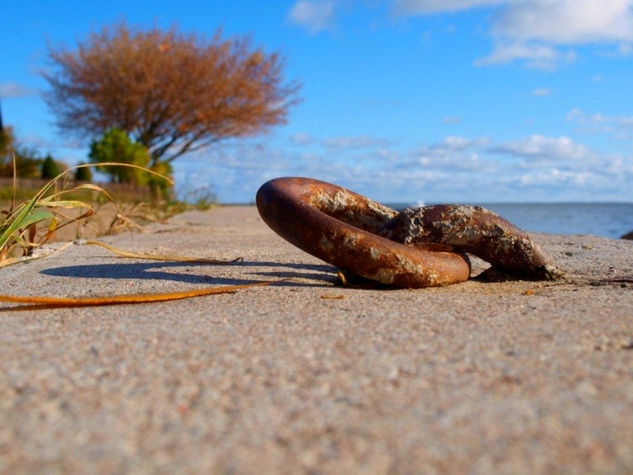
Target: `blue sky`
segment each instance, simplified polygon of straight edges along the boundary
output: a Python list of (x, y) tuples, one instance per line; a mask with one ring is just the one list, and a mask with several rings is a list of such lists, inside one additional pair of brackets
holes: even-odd
[(86, 146), (57, 132), (54, 116), (40, 96), (47, 86), (39, 73), (48, 68), (47, 43), (72, 48), (92, 30), (122, 19), (141, 27), (177, 25), (181, 30), (211, 35), (220, 26), (226, 35), (250, 35), (256, 44), (286, 56), (286, 77), (302, 82), (301, 103), (291, 110), (287, 123), (264, 135), (225, 144), (177, 159), (175, 177), (181, 190), (210, 186), (224, 202), (251, 202), (259, 185), (271, 177), (293, 175), (310, 176), (337, 183), (384, 202), (633, 201), (633, 0), (405, 0), (191, 1), (28, 1), (0, 0), (0, 38), (0, 93), (4, 122), (14, 127), (19, 140), (71, 163), (86, 159)]

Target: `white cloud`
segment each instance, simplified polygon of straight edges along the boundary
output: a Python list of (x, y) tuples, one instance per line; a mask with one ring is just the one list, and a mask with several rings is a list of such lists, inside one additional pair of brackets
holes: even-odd
[(629, 43), (623, 43), (621, 44), (620, 44), (618, 49), (618, 53), (623, 56), (630, 56), (633, 52), (633, 44)]
[[(390, 0), (392, 12), (399, 16), (408, 16), (453, 13), (478, 8), (489, 8), (492, 12), (490, 30), (494, 46), (491, 53), (475, 60), (474, 65), (482, 66), (520, 61), (530, 68), (552, 68), (576, 60), (577, 54), (571, 47), (592, 44), (604, 44), (617, 47), (613, 55), (626, 56), (633, 54), (633, 0)], [(349, 6), (353, 0), (297, 0), (287, 15), (290, 22), (307, 28), (312, 34), (331, 28), (336, 15), (342, 7)], [(365, 0), (362, 4), (369, 8), (377, 8), (377, 3)], [(454, 26), (450, 25), (447, 32), (451, 32)]]
[(447, 116), (442, 119), (442, 123), (448, 125), (452, 125), (459, 124), (461, 121), (461, 117), (457, 116)]
[(416, 151), (408, 153), (408, 157), (403, 155), (397, 156), (398, 160), (392, 162), (392, 167), (410, 171), (421, 168), (428, 171), (432, 170), (444, 174), (449, 178), (461, 173), (494, 173), (498, 168), (495, 162), (486, 157), (482, 156), (480, 152), (484, 152), (490, 141), (488, 137), (470, 138), (455, 136), (448, 136), (438, 142), (430, 145), (424, 144)]
[(525, 174), (520, 176), (519, 181), (522, 186), (541, 186), (545, 185), (553, 187), (559, 187), (562, 185), (568, 185), (583, 186), (594, 180), (596, 177), (593, 173), (586, 171), (561, 170), (557, 168), (550, 168), (552, 169), (541, 170)]
[(38, 135), (33, 134), (29, 134), (20, 138), (20, 142), (25, 145), (29, 147), (33, 147), (42, 151), (42, 149), (51, 150), (55, 148), (59, 144), (57, 144), (46, 138)]
[(531, 93), (534, 97), (545, 97), (551, 95), (552, 91), (548, 88), (536, 88), (538, 89), (534, 89)]
[(493, 34), (525, 41), (537, 40), (558, 44), (566, 43), (570, 44), (609, 41), (628, 42), (633, 41), (633, 0), (395, 0), (393, 9), (397, 12), (406, 15), (437, 13), (465, 10), (479, 7), (502, 6), (496, 13), (492, 28)]
[(12, 98), (28, 96), (37, 94), (39, 92), (35, 89), (13, 82), (4, 82), (0, 84), (0, 97), (5, 98)]
[[(433, 144), (424, 144), (416, 149), (410, 149), (396, 142), (384, 148), (344, 149), (335, 154), (323, 144), (327, 139), (313, 139), (309, 154), (303, 149), (283, 148), (250, 140), (193, 154), (177, 161), (175, 174), (181, 193), (209, 185), (222, 202), (252, 202), (258, 187), (267, 180), (278, 176), (308, 176), (338, 184), (382, 202), (414, 202), (421, 199), (430, 202), (478, 202), (495, 201), (511, 193), (514, 200), (583, 199), (590, 195), (598, 199), (627, 199), (630, 195), (630, 186), (633, 179), (633, 161), (630, 156), (599, 154), (566, 137), (548, 137), (536, 135), (492, 145), (490, 139), (449, 136)], [(507, 156), (515, 156), (522, 160), (508, 160)]]
[(364, 136), (351, 136), (349, 137), (337, 137), (325, 139), (322, 141), (322, 145), (328, 148), (358, 148), (381, 147), (387, 146), (391, 143), (388, 140), (376, 137)]
[(576, 59), (576, 53), (572, 51), (562, 52), (551, 46), (535, 43), (528, 44), (528, 43), (500, 41), (496, 44), (495, 48), (491, 54), (485, 57), (476, 59), (474, 62), (475, 66), (485, 66), (494, 64), (507, 63), (517, 60), (525, 60), (527, 66), (532, 68), (549, 69), (556, 67), (559, 63), (567, 63)]
[(633, 0), (416, 0), (395, 0), (393, 7), (395, 12), (401, 15), (420, 15), (447, 12), (456, 12), (474, 8), (494, 8), (494, 14), (492, 18), (491, 33), (494, 39), (495, 47), (491, 54), (476, 60), (475, 64), (481, 66), (523, 59), (529, 67), (549, 68), (576, 58), (573, 51), (558, 51), (561, 45), (582, 45), (600, 43), (617, 44), (619, 56), (633, 54)]
[(61, 147), (68, 149), (85, 151), (86, 147), (89, 145), (88, 140), (84, 140), (78, 139), (74, 138), (76, 139), (69, 139), (64, 141), (61, 145)]
[(577, 143), (568, 137), (561, 137), (555, 138), (535, 134), (518, 140), (506, 142), (492, 147), (488, 150), (493, 153), (505, 154), (524, 158), (546, 160), (559, 160), (572, 159), (576, 160), (588, 158), (592, 155), (586, 146)]
[(458, 151), (487, 146), (490, 140), (486, 137), (481, 137), (472, 139), (459, 136), (447, 136), (441, 141), (431, 146), (430, 149), (436, 152), (441, 152)]
[(566, 115), (566, 120), (569, 121), (581, 121), (585, 120), (586, 116), (585, 112), (578, 108), (572, 108)]
[(477, 7), (488, 6), (503, 3), (508, 0), (395, 0), (393, 7), (394, 11), (398, 14), (403, 15), (426, 14), (456, 11)]
[(577, 123), (583, 131), (591, 133), (606, 133), (618, 139), (629, 139), (633, 137), (633, 116), (627, 116), (607, 115), (599, 113), (589, 114), (578, 108), (574, 108), (567, 113), (566, 118), (567, 121)]
[(497, 163), (477, 153), (453, 153), (445, 155), (439, 155), (427, 154), (423, 153), (409, 160), (399, 163), (394, 167), (406, 170), (415, 170), (421, 168), (425, 170), (434, 170), (445, 174), (450, 177), (452, 175), (454, 176), (464, 172), (479, 174), (485, 172), (485, 173), (494, 174), (499, 171), (499, 167)]
[(305, 133), (297, 133), (293, 135), (290, 138), (291, 143), (295, 145), (302, 146), (308, 145), (314, 142), (314, 138), (309, 134)]
[(633, 0), (526, 0), (528, 1), (510, 1), (500, 13), (492, 28), (494, 34), (525, 41), (537, 40), (557, 44), (572, 44), (611, 41), (629, 41), (633, 39)]
[(330, 27), (334, 18), (336, 2), (333, 0), (299, 0), (292, 7), (288, 15), (288, 19), (295, 24), (307, 28), (312, 34), (317, 33)]

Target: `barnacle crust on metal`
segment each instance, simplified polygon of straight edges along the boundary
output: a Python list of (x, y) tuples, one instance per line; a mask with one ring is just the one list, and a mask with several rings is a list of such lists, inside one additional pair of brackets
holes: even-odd
[(376, 232), (380, 235), (406, 244), (417, 245), (431, 242), (446, 245), (477, 256), (488, 262), (497, 270), (509, 273), (515, 276), (529, 279), (548, 280), (560, 277), (560, 273), (553, 263), (553, 258), (539, 248), (526, 233), (495, 213), (479, 206), (457, 205), (435, 205), (418, 208), (406, 208), (386, 223)]

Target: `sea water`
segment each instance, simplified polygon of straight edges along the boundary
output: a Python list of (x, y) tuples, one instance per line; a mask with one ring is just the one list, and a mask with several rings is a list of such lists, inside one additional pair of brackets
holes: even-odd
[[(616, 239), (629, 232), (633, 231), (633, 203), (482, 203), (481, 206), (495, 212), (520, 228), (527, 231), (558, 234), (588, 234)], [(416, 204), (397, 204), (392, 208), (399, 209), (409, 206), (416, 206)]]

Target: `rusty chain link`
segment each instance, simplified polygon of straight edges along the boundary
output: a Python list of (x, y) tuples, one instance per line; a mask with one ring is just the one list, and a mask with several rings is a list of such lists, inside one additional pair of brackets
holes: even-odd
[(446, 285), (466, 281), (470, 276), (470, 262), (466, 253), (475, 255), (489, 262), (494, 268), (523, 278), (534, 279), (552, 279), (559, 275), (550, 256), (541, 251), (527, 234), (496, 214), (477, 206), (441, 205), (405, 209), (400, 213), (342, 187), (310, 178), (290, 177), (270, 180), (259, 188), (256, 198), (257, 208), (264, 221), (279, 235), (301, 249), (327, 262), (352, 273), (383, 284), (400, 288), (419, 288)]

